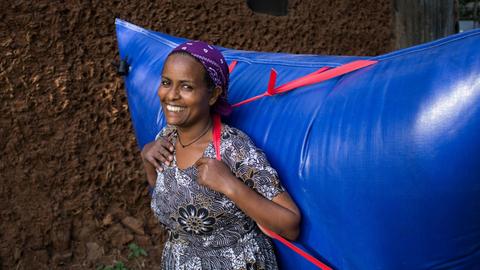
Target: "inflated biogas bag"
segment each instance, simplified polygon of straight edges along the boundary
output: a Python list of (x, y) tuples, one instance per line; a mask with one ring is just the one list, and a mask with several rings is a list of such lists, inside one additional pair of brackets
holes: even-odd
[[(234, 108), (232, 115), (224, 121), (246, 132), (266, 154), (287, 189), (301, 209), (303, 217), (300, 237), (295, 244), (335, 269), (480, 269), (480, 31), (476, 30), (452, 36), (430, 43), (371, 58), (360, 57), (300, 55), (243, 51), (220, 48), (232, 69), (228, 99), (233, 105), (258, 95), (250, 102)], [(117, 19), (117, 35), (121, 58), (130, 64), (125, 80), (130, 111), (140, 147), (153, 140), (155, 135), (165, 124), (157, 94), (163, 62), (170, 50), (185, 39), (146, 30)], [(314, 265), (276, 242), (277, 252), (282, 269), (315, 269)], [(348, 66), (363, 61), (369, 64), (308, 83), (294, 85), (290, 91), (280, 91), (284, 86)]]

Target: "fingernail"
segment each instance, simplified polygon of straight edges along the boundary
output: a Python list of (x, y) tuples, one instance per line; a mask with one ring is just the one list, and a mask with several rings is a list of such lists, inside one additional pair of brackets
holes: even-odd
[(169, 163), (171, 162), (167, 161), (164, 163), (168, 166), (171, 164)]
[(169, 160), (172, 161), (173, 160), (173, 156), (169, 156)]
[(170, 147), (170, 151), (173, 151), (175, 149), (172, 147)]

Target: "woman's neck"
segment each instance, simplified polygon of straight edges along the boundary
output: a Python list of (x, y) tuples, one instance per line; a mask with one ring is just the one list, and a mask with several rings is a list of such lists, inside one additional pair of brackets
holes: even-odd
[(212, 122), (211, 117), (206, 117), (208, 118), (203, 119), (197, 123), (189, 127), (177, 127), (178, 136), (183, 144), (186, 145), (193, 141), (204, 141), (200, 138), (203, 137), (208, 137), (206, 136), (205, 136), (208, 132), (212, 125)]

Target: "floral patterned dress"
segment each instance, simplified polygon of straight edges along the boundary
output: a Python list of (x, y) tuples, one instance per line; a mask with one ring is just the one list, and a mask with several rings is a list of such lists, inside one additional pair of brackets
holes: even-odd
[[(163, 270), (225, 269), (245, 270), (250, 269), (278, 269), (271, 242), (258, 228), (255, 222), (240, 210), (232, 201), (222, 194), (200, 185), (196, 182), (197, 170), (194, 166), (181, 170), (177, 165), (174, 152), (174, 159), (171, 166), (164, 166), (162, 173), (158, 173), (155, 188), (152, 195), (151, 206), (156, 217), (165, 225), (169, 232), (169, 238), (165, 245), (162, 258)], [(280, 183), (276, 172), (269, 164), (263, 152), (254, 146), (250, 138), (241, 131), (224, 124), (221, 135), (221, 153), (222, 161), (228, 165), (233, 173), (247, 185), (268, 199), (272, 199), (284, 190)], [(167, 126), (158, 134), (156, 139), (160, 136), (166, 137), (175, 145), (177, 133), (173, 127)], [(215, 158), (215, 150), (211, 141), (203, 153), (204, 157)]]

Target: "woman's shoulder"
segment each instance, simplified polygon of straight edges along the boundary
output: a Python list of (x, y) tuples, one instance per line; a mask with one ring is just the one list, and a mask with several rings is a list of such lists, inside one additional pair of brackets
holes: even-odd
[(263, 152), (263, 150), (257, 146), (247, 133), (235, 127), (230, 126), (225, 124), (222, 130), (221, 142), (222, 146), (227, 152), (232, 152), (230, 151), (237, 152), (239, 151), (243, 153), (259, 154), (259, 152)]
[(227, 124), (223, 124), (222, 131), (222, 140), (237, 140), (252, 143), (251, 139), (246, 133), (239, 129), (235, 127), (231, 126)]

